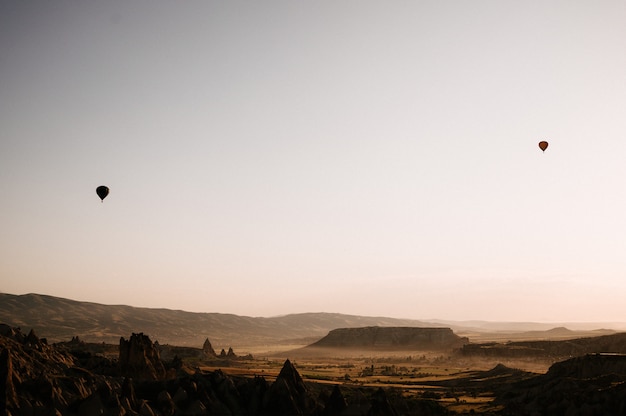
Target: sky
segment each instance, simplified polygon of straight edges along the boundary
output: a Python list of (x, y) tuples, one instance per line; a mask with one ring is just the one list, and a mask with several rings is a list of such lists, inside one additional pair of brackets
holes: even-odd
[[(562, 322), (626, 321), (626, 82), (626, 4), (623, 0), (327, 1), (31, 1), (3, 0), (0, 9), (0, 292), (15, 294), (38, 293), (91, 302), (256, 316), (319, 312), (420, 319)], [(111, 188), (103, 203), (94, 191), (101, 184)], [(541, 139), (550, 142), (544, 153), (537, 146)]]

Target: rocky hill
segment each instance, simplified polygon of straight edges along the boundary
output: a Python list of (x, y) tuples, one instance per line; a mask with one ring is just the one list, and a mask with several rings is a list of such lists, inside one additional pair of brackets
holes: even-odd
[[(110, 415), (211, 415), (215, 414), (259, 416), (304, 415), (328, 416), (363, 415), (393, 416), (408, 414), (427, 416), (451, 414), (440, 403), (425, 397), (405, 396), (396, 389), (386, 389), (347, 383), (316, 383), (303, 380), (294, 364), (286, 359), (279, 374), (269, 380), (260, 375), (247, 377), (228, 375), (219, 370), (205, 371), (189, 368), (180, 359), (165, 360), (160, 356), (158, 346), (143, 334), (132, 334), (128, 340), (121, 337), (117, 356), (113, 358), (91, 353), (91, 348), (77, 338), (65, 343), (49, 344), (31, 331), (24, 335), (18, 328), (0, 326), (0, 414), (9, 416), (26, 415), (64, 415), (71, 416)], [(462, 390), (479, 396), (483, 392), (494, 392), (495, 401), (488, 415), (621, 415), (626, 413), (626, 356), (614, 354), (589, 354), (554, 364), (546, 374), (534, 375), (500, 365), (488, 371), (466, 373), (468, 377), (455, 377), (445, 380), (424, 381), (419, 383), (447, 389), (451, 397)]]
[(445, 409), (431, 400), (409, 399), (397, 396), (389, 397), (384, 389), (358, 389), (358, 394), (346, 394), (355, 388), (333, 385), (305, 383), (293, 364), (287, 359), (278, 375), (272, 383), (261, 376), (247, 377), (228, 376), (219, 370), (207, 372), (185, 368), (181, 361), (163, 362), (157, 348), (144, 334), (133, 334), (129, 340), (120, 339), (118, 360), (91, 354), (76, 337), (72, 343), (51, 345), (36, 336), (32, 329), (26, 336), (19, 329), (6, 326), (0, 327), (0, 414), (9, 416), (26, 415), (56, 415), (79, 416), (104, 415), (199, 415), (293, 416), (297, 415), (336, 416), (351, 414), (394, 416), (399, 414), (397, 409), (412, 407), (424, 409), (419, 414), (426, 416), (447, 414)]
[(348, 328), (341, 328), (330, 331), (328, 335), (310, 346), (314, 348), (326, 347), (335, 348), (394, 350), (416, 349), (421, 350), (450, 350), (459, 348), (468, 343), (469, 339), (455, 335), (451, 329), (445, 328), (388, 327), (374, 327)]
[(545, 375), (536, 376), (507, 387), (506, 390), (501, 391), (496, 402), (504, 406), (506, 415), (596, 415), (601, 416), (626, 414), (626, 355), (589, 354), (561, 362), (555, 363)]
[(201, 346), (206, 338), (210, 338), (213, 343), (220, 348), (233, 346), (240, 350), (250, 345), (271, 345), (285, 343), (307, 344), (326, 335), (330, 330), (338, 328), (373, 326), (406, 326), (427, 327), (433, 325), (415, 320), (357, 316), (331, 313), (307, 313), (268, 318), (215, 313), (194, 313), (177, 310), (142, 308), (119, 305), (106, 305), (72, 300), (38, 294), (16, 295), (0, 293), (0, 322), (17, 327), (34, 329), (40, 336), (48, 338), (51, 342), (66, 341), (76, 336), (87, 342), (117, 343), (120, 337), (133, 332), (143, 332), (160, 343), (184, 346)]
[[(39, 334), (53, 342), (67, 341), (76, 336), (87, 342), (117, 343), (120, 337), (130, 333), (142, 332), (162, 344), (198, 347), (209, 337), (218, 350), (232, 346), (238, 351), (250, 352), (249, 347), (273, 349), (277, 345), (291, 344), (299, 346), (311, 344), (325, 336), (332, 330), (339, 328), (353, 328), (373, 326), (386, 327), (448, 327), (461, 336), (467, 336), (471, 340), (552, 339), (556, 337), (563, 339), (606, 334), (608, 330), (585, 331), (571, 331), (561, 328), (532, 332), (488, 332), (505, 324), (467, 322), (472, 328), (451, 321), (444, 325), (440, 322), (380, 317), (369, 317), (331, 313), (305, 313), (266, 318), (214, 313), (195, 313), (177, 310), (145, 308), (120, 305), (106, 305), (88, 302), (83, 302), (39, 294), (15, 295), (0, 293), (0, 322), (12, 326), (33, 329)], [(543, 329), (547, 324), (524, 323), (519, 329), (526, 330), (536, 325)], [(515, 323), (506, 323), (512, 328), (516, 328)]]
[(593, 353), (615, 353), (626, 354), (626, 333), (618, 333), (616, 334), (593, 337), (588, 337), (556, 341), (524, 341), (501, 343), (484, 343), (464, 345), (460, 352), (465, 356), (480, 357), (504, 357), (508, 358), (525, 357), (538, 357), (549, 358), (555, 360), (567, 359), (573, 357)]

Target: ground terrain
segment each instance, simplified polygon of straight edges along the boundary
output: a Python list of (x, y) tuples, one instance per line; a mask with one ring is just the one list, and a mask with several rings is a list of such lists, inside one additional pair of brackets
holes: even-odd
[[(124, 409), (125, 414), (139, 414), (148, 408), (163, 415), (161, 396), (173, 396), (166, 406), (178, 409), (174, 414), (206, 414), (206, 408), (238, 410), (250, 400), (257, 406), (243, 414), (287, 414), (297, 408), (304, 414), (349, 415), (375, 411), (382, 415), (476, 414), (495, 415), (553, 414), (609, 415), (626, 413), (626, 336), (616, 323), (597, 328), (573, 325), (577, 330), (560, 326), (550, 327), (528, 323), (513, 325), (508, 329), (495, 323), (471, 322), (445, 327), (445, 323), (331, 314), (303, 314), (272, 318), (256, 318), (92, 304), (40, 295), (0, 295), (0, 375), (5, 393), (4, 406), (57, 406), (72, 414), (90, 414), (88, 409)], [(193, 385), (215, 390), (213, 399), (199, 395), (193, 400), (181, 399), (181, 389), (187, 392), (190, 377)], [(133, 376), (138, 398), (129, 393), (122, 377), (141, 370)], [(284, 400), (287, 407), (280, 411), (266, 407)], [(53, 394), (38, 400), (43, 385)], [(149, 361), (148, 367), (131, 363), (136, 359)], [(349, 406), (340, 412), (334, 406), (345, 401)], [(145, 377), (156, 377), (159, 381), (140, 381)]]

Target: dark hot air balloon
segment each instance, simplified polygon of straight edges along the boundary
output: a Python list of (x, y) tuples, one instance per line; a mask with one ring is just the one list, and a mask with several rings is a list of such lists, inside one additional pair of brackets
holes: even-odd
[(105, 186), (98, 186), (96, 190), (97, 195), (99, 196), (102, 201), (106, 198), (109, 193), (109, 188)]
[(544, 151), (546, 150), (548, 146), (548, 142), (546, 141), (540, 141), (538, 145), (541, 150)]

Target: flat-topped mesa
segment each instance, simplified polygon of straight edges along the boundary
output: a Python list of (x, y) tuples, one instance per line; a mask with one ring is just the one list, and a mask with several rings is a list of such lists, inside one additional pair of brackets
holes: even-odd
[(342, 328), (333, 330), (325, 337), (310, 346), (313, 347), (352, 348), (381, 349), (407, 349), (440, 350), (460, 348), (469, 342), (468, 338), (458, 336), (449, 328), (390, 327), (376, 327)]

